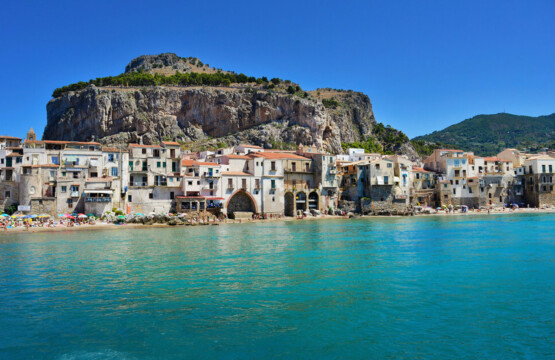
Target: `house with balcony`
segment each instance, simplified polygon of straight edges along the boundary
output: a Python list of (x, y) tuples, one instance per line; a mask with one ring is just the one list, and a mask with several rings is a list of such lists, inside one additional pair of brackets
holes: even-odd
[(554, 188), (555, 184), (554, 180), (555, 176), (554, 170), (555, 168), (555, 158), (548, 155), (543, 154), (528, 158), (524, 163), (524, 194), (526, 201), (530, 206), (537, 207), (550, 207), (555, 206), (555, 192)]

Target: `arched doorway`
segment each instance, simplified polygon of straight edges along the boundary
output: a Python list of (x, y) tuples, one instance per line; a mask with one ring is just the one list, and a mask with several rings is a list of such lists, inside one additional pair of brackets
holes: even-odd
[(318, 210), (319, 206), (319, 198), (318, 194), (314, 191), (309, 194), (308, 205), (309, 205), (309, 209), (313, 209)]
[(233, 194), (228, 201), (227, 206), (227, 212), (229, 218), (235, 218), (235, 213), (253, 213), (257, 212), (256, 204), (251, 194), (243, 190), (239, 190)]
[(284, 199), (284, 204), (285, 216), (291, 216), (289, 217), (295, 216), (295, 196), (290, 192), (289, 192), (285, 194)]
[(307, 209), (306, 198), (306, 194), (303, 192), (298, 192), (295, 198), (296, 200), (296, 209), (299, 210), (306, 211)]

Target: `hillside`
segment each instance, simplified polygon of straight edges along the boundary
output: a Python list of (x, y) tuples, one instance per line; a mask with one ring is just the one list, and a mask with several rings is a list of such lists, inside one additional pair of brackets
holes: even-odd
[(517, 148), (535, 151), (543, 147), (555, 147), (555, 113), (550, 115), (534, 117), (516, 115), (505, 113), (488, 115), (479, 115), (430, 134), (414, 138), (413, 141), (433, 143), (448, 144), (456, 148), (467, 151), (472, 151), (481, 156), (496, 154), (506, 148)]
[(342, 152), (342, 144), (373, 139), (387, 152), (404, 153), (414, 158), (416, 153), (406, 138), (373, 133), (376, 124), (370, 100), (365, 94), (353, 91), (321, 89), (308, 92), (293, 82), (277, 78), (255, 77), (209, 67), (196, 58), (181, 58), (174, 54), (135, 57), (125, 68), (125, 73), (68, 85), (55, 90), (47, 106), (47, 124), (42, 138), (85, 141), (96, 140), (104, 144), (123, 145), (132, 142), (155, 144), (163, 140), (174, 140), (193, 150), (248, 142), (268, 148), (292, 149), (300, 143), (336, 153)]

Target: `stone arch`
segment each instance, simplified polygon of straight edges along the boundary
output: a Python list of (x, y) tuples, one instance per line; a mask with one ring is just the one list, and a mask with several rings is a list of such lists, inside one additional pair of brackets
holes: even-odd
[(312, 191), (314, 192), (309, 193), (308, 201), (308, 205), (309, 209), (313, 209), (318, 210), (319, 208), (319, 196), (317, 192), (316, 191)]
[(241, 189), (236, 191), (231, 195), (226, 204), (227, 211), (229, 218), (234, 218), (234, 212), (246, 212), (257, 213), (258, 211), (256, 202), (252, 195), (248, 192)]
[(295, 198), (296, 210), (300, 210), (305, 211), (307, 210), (307, 200), (306, 193), (305, 193), (301, 191), (296, 194)]
[(285, 216), (295, 216), (295, 210), (296, 212), (295, 205), (295, 197), (293, 193), (291, 192), (287, 192), (284, 197), (284, 204)]

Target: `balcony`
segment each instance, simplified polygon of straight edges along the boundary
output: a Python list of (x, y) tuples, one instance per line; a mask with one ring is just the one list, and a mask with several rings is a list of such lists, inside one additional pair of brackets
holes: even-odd
[(105, 202), (107, 203), (111, 202), (112, 199), (109, 197), (102, 197), (98, 198), (92, 197), (87, 197), (86, 199), (85, 197), (85, 202), (90, 202), (88, 203), (97, 202), (103, 203)]
[(204, 172), (203, 175), (203, 177), (208, 178), (220, 177), (220, 174), (219, 173), (209, 172)]
[(138, 181), (134, 181), (136, 182), (132, 182), (131, 181), (130, 186), (141, 187), (146, 187), (148, 186), (148, 182)]
[(71, 197), (74, 198), (78, 198), (79, 196), (79, 192), (77, 191), (72, 191), (71, 193)]

